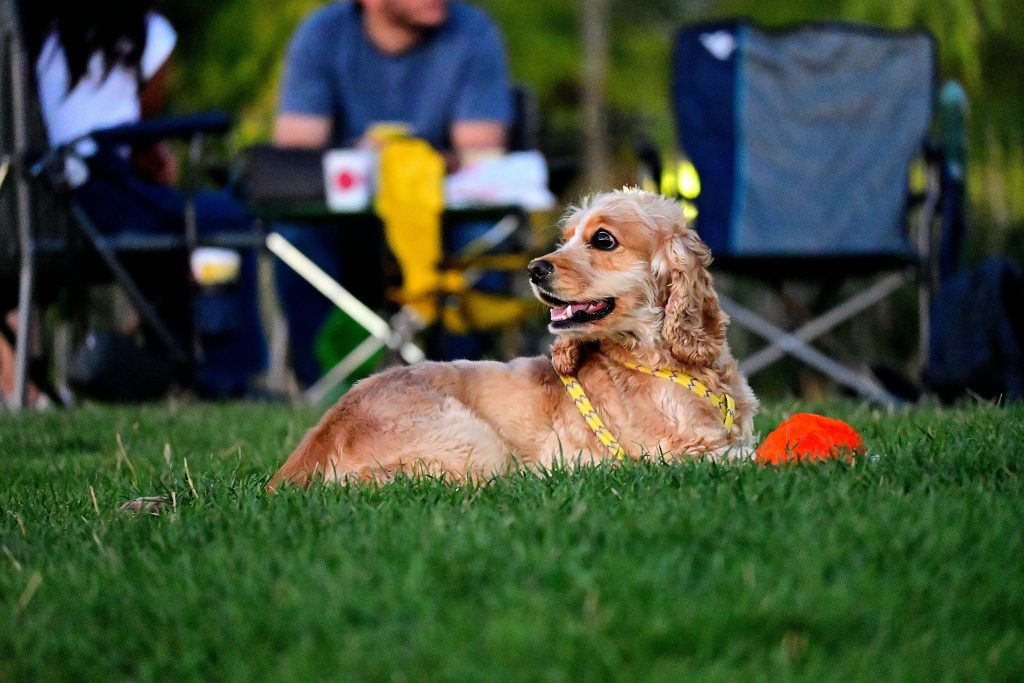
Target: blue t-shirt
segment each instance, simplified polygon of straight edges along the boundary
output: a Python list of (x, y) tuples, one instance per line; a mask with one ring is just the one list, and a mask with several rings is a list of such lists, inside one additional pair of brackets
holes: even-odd
[(290, 44), (281, 93), (280, 112), (324, 116), (333, 119), (333, 145), (350, 146), (376, 121), (401, 121), (409, 124), (413, 133), (439, 148), (450, 148), (449, 132), (452, 122), (489, 120), (508, 123), (511, 118), (511, 101), (504, 53), (499, 32), (488, 16), (476, 8), (452, 1), (446, 23), (430, 31), (422, 41), (407, 51), (393, 56), (380, 51), (366, 35), (357, 2), (334, 2), (311, 15), (300, 27)]

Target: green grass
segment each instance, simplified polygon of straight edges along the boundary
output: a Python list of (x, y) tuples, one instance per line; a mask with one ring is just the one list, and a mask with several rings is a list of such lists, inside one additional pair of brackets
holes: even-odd
[[(538, 477), (517, 475), (483, 487), (460, 487), (436, 481), (401, 481), (386, 487), (329, 488), (267, 496), (261, 486), (316, 416), (314, 412), (246, 405), (83, 409), (68, 413), (0, 417), (0, 681), (141, 679), (272, 680), (368, 679), (723, 680), (1021, 680), (1024, 666), (1024, 408), (971, 407), (886, 414), (848, 404), (815, 407), (853, 422), (879, 457), (874, 462), (783, 467), (635, 464)], [(138, 495), (173, 492), (177, 506), (158, 517), (121, 515), (118, 503)], [(758, 421), (763, 432), (773, 426), (792, 406), (773, 406)]]

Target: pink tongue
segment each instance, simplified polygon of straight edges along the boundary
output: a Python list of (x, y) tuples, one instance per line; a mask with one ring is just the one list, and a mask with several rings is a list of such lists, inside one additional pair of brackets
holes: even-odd
[(583, 311), (590, 313), (601, 311), (606, 307), (604, 301), (599, 301), (586, 304), (573, 304), (563, 307), (555, 307), (550, 310), (550, 318), (555, 321), (564, 320), (569, 318), (576, 313)]

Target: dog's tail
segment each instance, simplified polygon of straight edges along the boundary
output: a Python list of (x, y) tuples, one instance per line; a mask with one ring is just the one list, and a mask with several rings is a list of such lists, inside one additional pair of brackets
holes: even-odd
[(315, 476), (325, 476), (331, 463), (335, 448), (329, 437), (331, 430), (325, 429), (323, 425), (318, 425), (307, 433), (299, 445), (277, 472), (273, 475), (266, 487), (268, 491), (272, 491), (282, 485), (287, 484), (299, 486), (308, 486)]

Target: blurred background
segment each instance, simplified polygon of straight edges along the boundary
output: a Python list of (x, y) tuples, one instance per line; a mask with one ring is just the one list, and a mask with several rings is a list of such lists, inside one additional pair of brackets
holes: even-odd
[[(769, 26), (810, 19), (841, 19), (897, 28), (924, 27), (938, 39), (942, 77), (961, 81), (969, 97), (969, 261), (994, 252), (1024, 258), (1024, 80), (1020, 76), (1024, 61), (1024, 15), (1017, 0), (789, 0), (780, 3), (754, 0), (478, 0), (473, 4), (485, 8), (502, 28), (514, 79), (532, 88), (540, 104), (542, 149), (551, 159), (580, 154), (586, 147), (586, 107), (600, 106), (601, 153), (610, 158), (608, 182), (631, 182), (634, 176), (633, 144), (638, 136), (646, 136), (667, 153), (674, 145), (668, 97), (670, 39), (680, 25), (727, 16), (745, 16)], [(288, 40), (298, 23), (324, 0), (165, 0), (159, 8), (178, 28), (181, 42), (176, 57), (171, 103), (174, 111), (224, 109), (237, 115), (239, 124), (230, 145), (238, 147), (268, 139), (275, 108), (282, 60)], [(585, 96), (596, 91), (603, 92), (603, 103)]]

